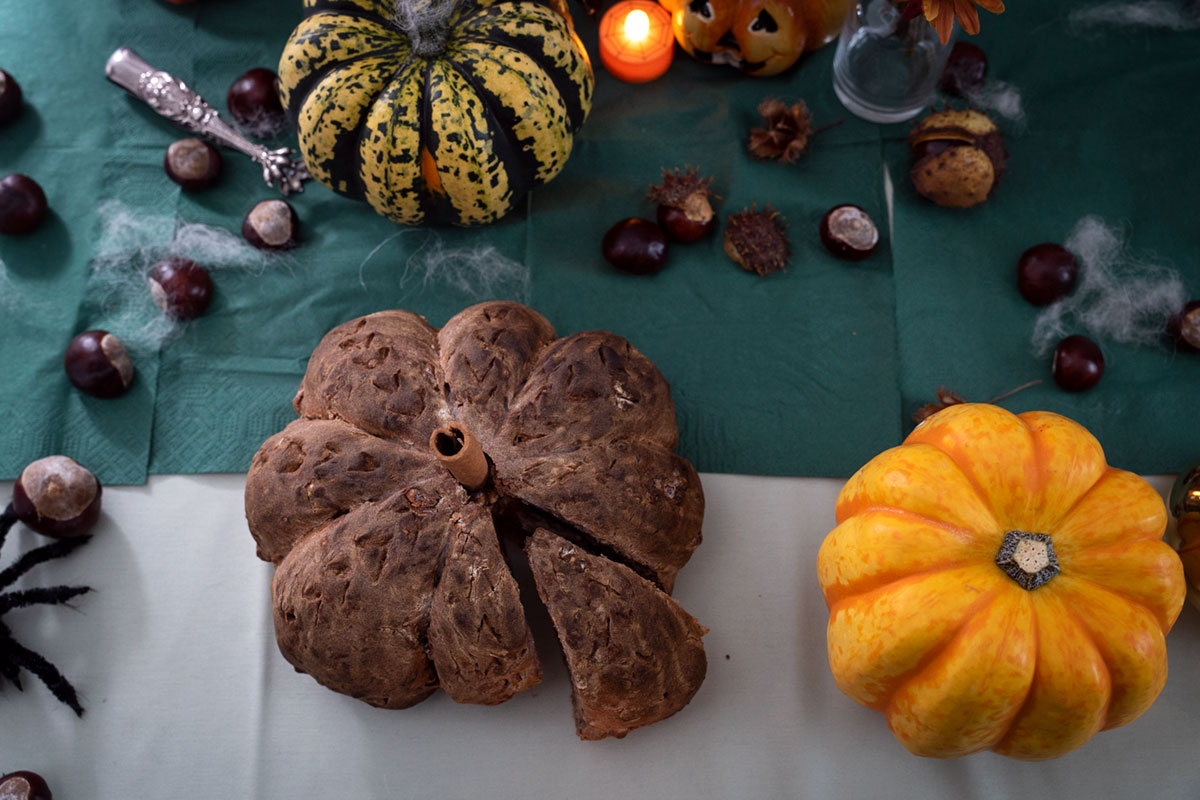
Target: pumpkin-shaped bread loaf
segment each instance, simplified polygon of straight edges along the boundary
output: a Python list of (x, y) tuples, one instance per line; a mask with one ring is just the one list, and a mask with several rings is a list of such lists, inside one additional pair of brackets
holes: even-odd
[(455, 701), (495, 705), (540, 682), (541, 669), (515, 582), (506, 564), (500, 536), (534, 535), (524, 543), (535, 582), (565, 651), (580, 738), (618, 736), (671, 715), (688, 703), (705, 676), (704, 629), (669, 596), (677, 572), (700, 542), (704, 495), (695, 469), (673, 451), (679, 437), (669, 387), (654, 365), (620, 336), (590, 331), (559, 339), (546, 319), (519, 303), (491, 302), (467, 308), (438, 330), (408, 311), (384, 311), (344, 323), (326, 334), (314, 352), (293, 404), (300, 418), (266, 441), (253, 459), (246, 484), (246, 513), (261, 558), (277, 564), (272, 590), (276, 635), (281, 652), (296, 668), (335, 690), (388, 709), (412, 706), (441, 686)]
[(587, 53), (571, 26), (564, 0), (304, 0), (305, 17), (285, 45), (279, 66), (281, 95), (290, 115), (296, 119), (301, 153), (312, 176), (338, 193), (368, 202), (379, 213), (402, 224), (440, 223), (472, 225), (493, 221), (513, 208), (530, 189), (555, 177), (567, 162), (574, 137), (590, 111), (594, 79)]
[(1006, 756), (1034, 760), (1058, 757), (1082, 745), (1098, 732), (1130, 723), (1148, 709), (1164, 686), (1167, 672), (1165, 637), (1180, 612), (1185, 593), (1181, 560), (1163, 540), (1167, 513), (1159, 493), (1137, 475), (1108, 466), (1099, 443), (1086, 429), (1065, 417), (1045, 412), (1012, 413), (986, 403), (953, 405), (924, 420), (901, 445), (882, 452), (851, 477), (836, 499), (836, 526), (819, 549), (818, 573), (830, 611), (827, 637), (830, 664), (839, 688), (863, 705), (884, 712), (893, 733), (912, 753), (947, 758), (989, 749)]

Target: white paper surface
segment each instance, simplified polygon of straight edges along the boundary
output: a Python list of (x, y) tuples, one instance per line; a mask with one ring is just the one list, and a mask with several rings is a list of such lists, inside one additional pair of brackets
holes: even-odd
[[(693, 702), (675, 717), (617, 740), (581, 742), (575, 737), (565, 670), (544, 616), (532, 620), (546, 674), (542, 685), (498, 707), (458, 706), (440, 693), (408, 711), (384, 711), (334, 693), (292, 670), (275, 649), (268, 601), (271, 566), (257, 560), (242, 512), (242, 475), (152, 478), (147, 486), (105, 488), (103, 517), (92, 542), (66, 558), (38, 566), (21, 585), (88, 584), (96, 589), (67, 608), (36, 607), (12, 612), (5, 618), (18, 640), (54, 661), (79, 690), (87, 714), (79, 720), (32, 676), (0, 693), (0, 772), (30, 768), (48, 779), (56, 800), (262, 798), (778, 798), (967, 798), (976, 797), (1133, 798), (1200, 796), (1200, 613), (1188, 606), (1169, 637), (1170, 675), (1165, 691), (1148, 714), (1123, 729), (1102, 733), (1078, 752), (1056, 761), (1029, 765), (988, 754), (944, 762), (912, 757), (893, 739), (881, 715), (860, 707), (837, 691), (827, 666), (824, 635), (827, 615), (815, 574), (816, 551), (833, 522), (833, 502), (842, 481), (703, 475), (707, 504), (703, 544), (680, 574), (674, 596), (712, 632), (705, 637), (709, 675)], [(18, 524), (0, 554), (0, 567), (45, 541)], [(11, 496), (11, 483), (0, 483), (0, 501)], [(1153, 483), (1165, 493), (1171, 479), (1158, 477)]]

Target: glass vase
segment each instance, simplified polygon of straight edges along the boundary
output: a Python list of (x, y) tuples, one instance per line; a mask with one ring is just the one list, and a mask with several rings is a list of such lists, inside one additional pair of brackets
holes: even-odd
[(950, 50), (950, 44), (941, 44), (933, 27), (921, 15), (909, 20), (902, 19), (902, 5), (890, 0), (860, 0), (851, 4), (846, 14), (833, 63), (833, 80), (835, 92), (845, 107), (855, 115), (874, 122), (889, 123), (910, 119), (927, 107), (934, 95)]

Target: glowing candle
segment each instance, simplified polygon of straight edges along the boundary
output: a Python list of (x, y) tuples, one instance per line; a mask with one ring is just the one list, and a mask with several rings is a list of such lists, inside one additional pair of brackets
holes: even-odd
[(670, 14), (661, 6), (651, 0), (623, 0), (608, 10), (600, 21), (599, 42), (601, 60), (610, 73), (622, 80), (633, 83), (647, 82), (661, 76), (668, 68), (673, 58), (674, 44)]

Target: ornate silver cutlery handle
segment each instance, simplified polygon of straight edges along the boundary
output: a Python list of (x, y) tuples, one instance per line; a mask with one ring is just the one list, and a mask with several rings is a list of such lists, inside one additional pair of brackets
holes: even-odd
[(199, 95), (180, 80), (166, 72), (153, 68), (130, 48), (121, 47), (110, 56), (105, 71), (107, 78), (147, 104), (158, 113), (191, 132), (210, 137), (219, 143), (244, 153), (262, 166), (264, 182), (285, 194), (303, 191), (303, 182), (311, 178), (303, 162), (287, 147), (272, 150), (245, 138)]

